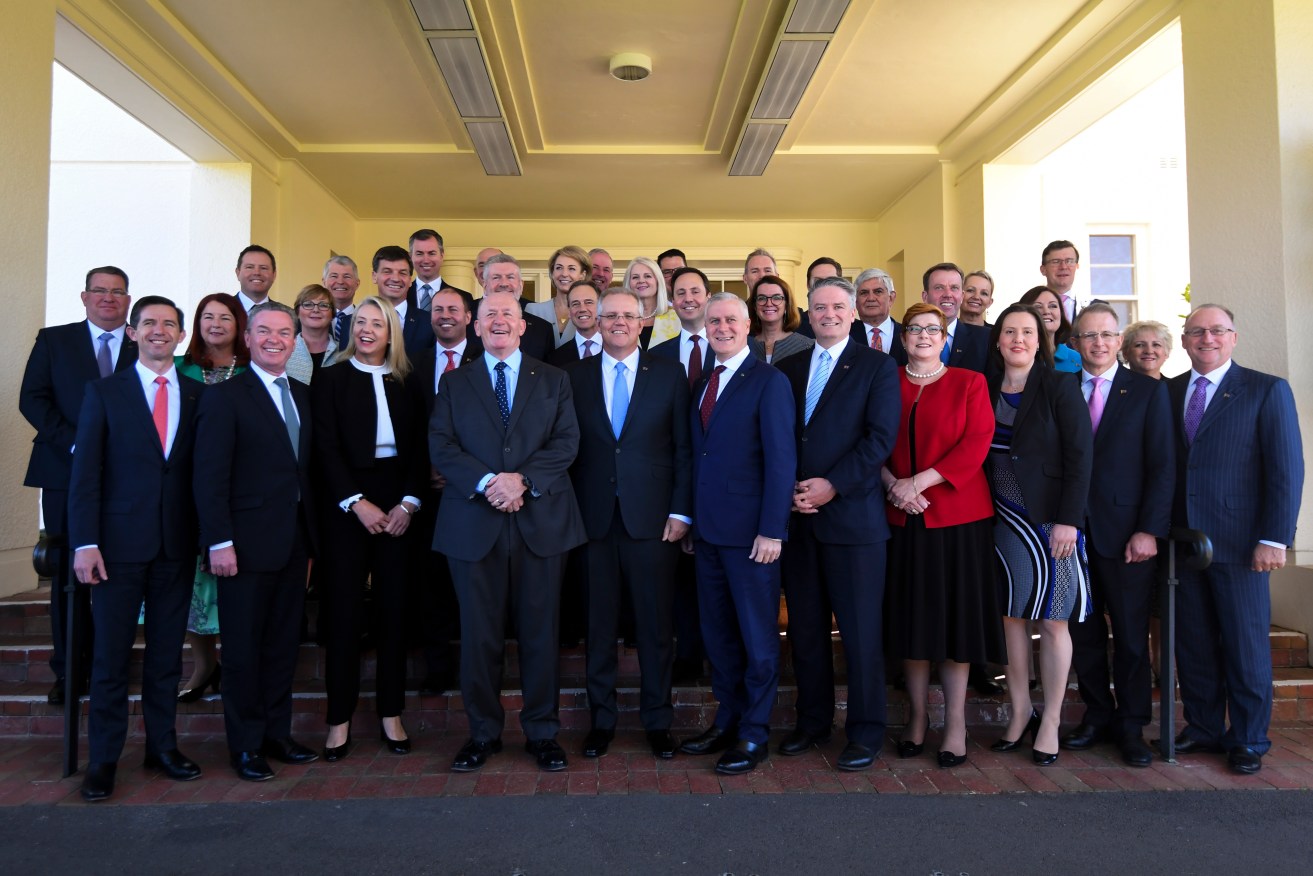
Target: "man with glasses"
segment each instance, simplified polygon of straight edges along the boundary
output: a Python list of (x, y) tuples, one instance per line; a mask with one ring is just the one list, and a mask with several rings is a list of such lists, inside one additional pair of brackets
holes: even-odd
[[(52, 573), (50, 612), (53, 648), (49, 663), (56, 680), (47, 697), (50, 705), (63, 705), (66, 696), (78, 696), (77, 684), (67, 685), (65, 664), (68, 597), (64, 589), (68, 570), (67, 523), (68, 490), (78, 419), (87, 383), (133, 366), (137, 357), (137, 344), (124, 333), (131, 300), (126, 272), (115, 266), (103, 266), (88, 271), (81, 297), (87, 318), (74, 323), (39, 330), (24, 373), (19, 396), (19, 411), (36, 430), (24, 485), (42, 489), (42, 508)], [(75, 650), (86, 661), (91, 653), (91, 625), (88, 619)], [(79, 616), (88, 617), (88, 593), (85, 588), (78, 591)], [(84, 678), (91, 666), (85, 661), (79, 668)]]
[(618, 721), (616, 685), (618, 628), (623, 593), (632, 605), (641, 674), (639, 714), (653, 756), (673, 758), (677, 745), (670, 731), (673, 718), (672, 700), (673, 622), (676, 559), (692, 513), (689, 387), (679, 363), (639, 350), (642, 308), (636, 294), (614, 289), (603, 296), (598, 312), (602, 351), (568, 368), (580, 432), (579, 453), (570, 471), (587, 534), (587, 686), (592, 724), (582, 747), (586, 758), (606, 755)]
[[(1065, 750), (1085, 750), (1106, 739), (1116, 743), (1127, 766), (1150, 767), (1153, 756), (1141, 733), (1152, 718), (1152, 677), (1148, 638), (1157, 565), (1157, 540), (1169, 534), (1175, 458), (1170, 404), (1165, 383), (1117, 365), (1122, 339), (1115, 309), (1097, 300), (1080, 312), (1071, 339), (1082, 360), (1081, 385), (1089, 409), (1094, 438), (1093, 477), (1089, 493), (1086, 531), (1093, 609), (1086, 621), (1071, 624), (1072, 660), (1086, 710), (1079, 726), (1059, 740)], [(1113, 690), (1109, 686), (1107, 611), (1112, 626), (1114, 647)]]
[(1225, 750), (1233, 772), (1256, 774), (1271, 743), (1267, 734), (1272, 705), (1272, 667), (1268, 641), (1271, 607), (1268, 575), (1286, 564), (1286, 549), (1294, 539), (1304, 475), (1301, 437), (1292, 391), (1284, 379), (1243, 367), (1231, 360), (1238, 339), (1233, 314), (1221, 305), (1207, 304), (1195, 308), (1186, 320), (1181, 342), (1191, 361), (1192, 370), (1168, 381), (1177, 435), (1177, 467), (1173, 524), (1204, 531), (1213, 543), (1213, 561), (1205, 571), (1181, 570), (1177, 617), (1178, 676), (1187, 725), (1175, 742), (1178, 754)]
[(1058, 295), (1068, 322), (1074, 324), (1076, 315), (1080, 308), (1072, 290), (1079, 264), (1079, 253), (1074, 244), (1066, 240), (1056, 240), (1049, 243), (1042, 252), (1040, 272), (1045, 277), (1045, 285)]

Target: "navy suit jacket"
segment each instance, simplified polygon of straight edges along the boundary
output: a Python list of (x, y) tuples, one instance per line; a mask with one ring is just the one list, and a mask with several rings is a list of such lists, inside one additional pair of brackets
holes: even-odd
[[(677, 335), (658, 344), (650, 349), (650, 353), (655, 356), (673, 360), (682, 365), (680, 345), (682, 335)], [(714, 366), (714, 354), (707, 342), (704, 330), (700, 344), (704, 352), (702, 375), (707, 375)]]
[(413, 356), (427, 346), (432, 346), (435, 342), (431, 321), (431, 312), (420, 309), (412, 296), (408, 301), (407, 311), (402, 322), (402, 336), (405, 349), (408, 356)]
[(952, 367), (966, 368), (983, 374), (987, 373), (989, 341), (991, 333), (990, 329), (980, 326), (965, 323), (959, 320), (956, 327), (949, 359), (947, 364)]
[(531, 480), (536, 495), (524, 494), (524, 507), (514, 513), (516, 526), (528, 549), (541, 558), (555, 556), (583, 543), (586, 538), (568, 471), (578, 451), (579, 434), (569, 378), (560, 370), (523, 354), (508, 425), (503, 426), (492, 382), (482, 360), (445, 374), (434, 404), (429, 430), (430, 461), (446, 478), (432, 549), (458, 561), (479, 562), (493, 549), (505, 524), (505, 513), (492, 507), (476, 488), (487, 473), (517, 472)]
[(804, 423), (805, 403), (812, 351), (799, 352), (782, 360), (777, 366), (790, 382), (795, 402), (798, 481), (821, 476), (830, 481), (838, 495), (819, 509), (813, 529), (817, 541), (829, 544), (873, 544), (890, 538), (880, 471), (893, 449), (899, 426), (901, 405), (897, 366), (890, 355), (850, 341), (835, 363), (809, 422)]
[(178, 426), (170, 453), (166, 460), (138, 373), (134, 367), (88, 384), (79, 418), (70, 486), (69, 513), (69, 548), (96, 544), (107, 563), (147, 563), (162, 556), (181, 561), (195, 556), (197, 549), (197, 527), (192, 485), (196, 414), (204, 385), (179, 374), (180, 405)]
[(609, 533), (617, 506), (627, 532), (634, 539), (661, 539), (670, 514), (692, 517), (692, 479), (689, 422), (689, 388), (682, 368), (669, 361), (640, 351), (632, 396), (619, 438), (615, 437), (606, 409), (603, 380), (614, 380), (614, 375), (603, 375), (601, 354), (578, 361), (565, 370), (571, 380), (580, 432), (579, 452), (570, 471), (584, 524), (590, 539), (602, 539)]
[(1173, 418), (1176, 425), (1177, 469), (1173, 523), (1204, 531), (1213, 542), (1213, 562), (1249, 565), (1259, 540), (1293, 545), (1304, 476), (1302, 441), (1292, 392), (1287, 380), (1232, 364), (1207, 408), (1192, 444), (1185, 444), (1184, 413), (1190, 380), (1190, 371), (1167, 381)]
[(199, 408), (193, 485), (200, 525), (202, 549), (233, 540), (239, 572), (277, 572), (290, 562), (298, 521), (306, 527), (307, 549), (313, 554), (316, 542), (314, 499), (310, 474), (314, 430), (309, 388), (295, 380), (288, 380), (300, 423), (298, 452), (293, 451), (286, 425), (258, 373), (251, 368), (206, 390)]
[(786, 539), (797, 465), (794, 434), (795, 406), (789, 382), (782, 372), (749, 355), (721, 390), (705, 430), (700, 420), (699, 405), (712, 372), (708, 370), (692, 394), (690, 431), (692, 436), (694, 491), (694, 530), (697, 538), (717, 545), (750, 547), (757, 536)]
[[(883, 351), (893, 358), (897, 365), (905, 365), (907, 361), (906, 351), (903, 343), (902, 326), (897, 320), (893, 320), (892, 333), (892, 349)], [(866, 324), (859, 319), (855, 319), (850, 330), (850, 337), (857, 343), (869, 348), (870, 342)]]
[[(19, 409), (24, 417), (36, 430), (24, 485), (59, 490), (68, 489), (79, 412), (83, 402), (86, 385), (100, 378), (94, 345), (91, 341), (87, 320), (41, 329), (38, 333), (24, 372), (19, 395)], [(121, 371), (136, 363), (137, 347), (125, 334), (114, 370)]]
[(1087, 534), (1095, 551), (1104, 557), (1121, 558), (1129, 538), (1138, 531), (1166, 539), (1170, 528), (1176, 457), (1170, 405), (1166, 383), (1119, 366), (1114, 371), (1106, 405), (1093, 441), (1093, 473), (1088, 502)]
[[(425, 401), (425, 417), (429, 417), (432, 413), (435, 395), (434, 390), (439, 370), (445, 369), (447, 361), (445, 354), (438, 354), (436, 342), (410, 356), (412, 371), (406, 380), (418, 382)], [(483, 351), (481, 344), (476, 340), (467, 343), (457, 363), (457, 369), (482, 357)], [(425, 440), (425, 451), (427, 454), (427, 440)]]

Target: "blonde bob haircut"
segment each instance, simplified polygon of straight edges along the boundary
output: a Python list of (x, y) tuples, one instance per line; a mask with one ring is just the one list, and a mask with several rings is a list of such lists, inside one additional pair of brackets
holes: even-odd
[[(355, 314), (359, 314), (367, 307), (375, 307), (381, 312), (388, 327), (388, 341), (384, 363), (392, 375), (399, 380), (404, 380), (411, 370), (411, 364), (406, 354), (402, 340), (402, 327), (395, 308), (389, 301), (379, 296), (369, 296), (357, 304)], [(337, 356), (334, 361), (340, 363), (354, 358), (356, 352), (355, 331), (351, 331), (346, 347)]]
[(639, 297), (641, 306), (641, 297), (632, 289), (631, 282), (632, 275), (636, 267), (641, 266), (647, 267), (654, 275), (657, 288), (656, 301), (656, 308), (652, 314), (643, 314), (644, 318), (663, 315), (669, 308), (665, 280), (661, 269), (653, 259), (644, 256), (640, 256), (631, 260), (626, 268), (622, 285), (624, 290)]

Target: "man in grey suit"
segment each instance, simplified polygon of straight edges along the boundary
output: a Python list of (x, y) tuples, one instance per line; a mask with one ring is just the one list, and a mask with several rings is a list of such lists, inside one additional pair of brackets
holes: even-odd
[(431, 462), (446, 479), (432, 548), (447, 556), (461, 610), (461, 689), (471, 737), (458, 753), (451, 768), (459, 773), (480, 769), (490, 755), (500, 751), (505, 714), (500, 698), (507, 614), (513, 616), (519, 642), (523, 700), (520, 718), (528, 749), (543, 770), (565, 770), (568, 758), (555, 739), (559, 728), (559, 591), (567, 552), (587, 539), (568, 473), (579, 446), (579, 433), (569, 380), (563, 372), (523, 354), (518, 347), (526, 326), (516, 294), (489, 290), (479, 304), (476, 331), (484, 346), (483, 359), (445, 374), (435, 401), (430, 428)]
[(1286, 563), (1286, 550), (1294, 538), (1304, 474), (1301, 436), (1292, 391), (1284, 379), (1242, 367), (1231, 359), (1237, 340), (1233, 313), (1219, 305), (1205, 304), (1194, 309), (1185, 323), (1181, 342), (1192, 363), (1192, 370), (1169, 381), (1169, 393), (1177, 430), (1177, 469), (1173, 524), (1204, 531), (1213, 543), (1213, 562), (1205, 571), (1182, 571), (1177, 614), (1178, 677), (1187, 726), (1176, 741), (1177, 753), (1225, 750), (1233, 772), (1255, 774), (1271, 744), (1267, 734), (1272, 705), (1272, 669), (1268, 639), (1271, 609), (1268, 575)]

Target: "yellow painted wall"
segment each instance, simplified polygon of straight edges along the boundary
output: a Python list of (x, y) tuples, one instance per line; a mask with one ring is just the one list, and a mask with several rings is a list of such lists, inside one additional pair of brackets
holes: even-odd
[(277, 200), (278, 228), (276, 247), (272, 246), (279, 263), (279, 276), (274, 291), (276, 299), (290, 303), (303, 286), (321, 280), (323, 267), (332, 252), (349, 254), (356, 259), (362, 272), (369, 268), (360, 257), (352, 251), (356, 249), (357, 219), (297, 162), (285, 161), (280, 163), (280, 177), (275, 194)]
[(920, 300), (922, 274), (927, 267), (946, 259), (945, 210), (945, 171), (937, 168), (913, 187), (881, 216), (878, 223), (878, 255), (875, 266), (885, 268), (894, 278), (898, 292), (893, 313), (900, 315), (910, 303)]

